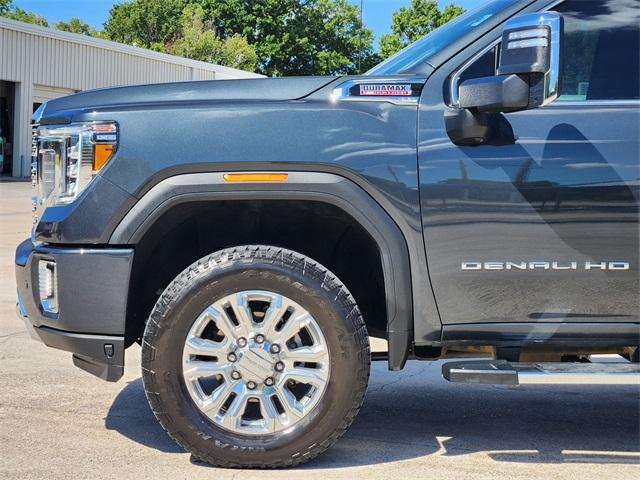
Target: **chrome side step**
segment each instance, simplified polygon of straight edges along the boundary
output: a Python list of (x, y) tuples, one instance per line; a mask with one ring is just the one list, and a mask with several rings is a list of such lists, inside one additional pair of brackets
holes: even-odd
[(492, 384), (513, 385), (536, 384), (579, 384), (640, 385), (640, 364), (634, 363), (533, 363), (508, 362), (504, 360), (480, 360), (474, 361), (447, 362), (442, 367), (442, 374), (445, 379), (451, 382), (474, 384)]

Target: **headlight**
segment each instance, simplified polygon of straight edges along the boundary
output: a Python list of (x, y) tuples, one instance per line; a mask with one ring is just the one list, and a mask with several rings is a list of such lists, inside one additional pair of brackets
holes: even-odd
[(37, 188), (37, 195), (34, 199), (34, 223), (37, 223), (40, 211), (48, 206), (67, 204), (75, 199), (113, 155), (117, 147), (118, 132), (116, 123), (84, 123), (61, 126), (41, 126), (34, 130), (32, 169), (34, 183)]

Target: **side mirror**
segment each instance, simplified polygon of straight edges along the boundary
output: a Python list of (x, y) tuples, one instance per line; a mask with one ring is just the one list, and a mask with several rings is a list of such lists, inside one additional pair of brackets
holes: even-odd
[(502, 38), (499, 64), (496, 76), (478, 78), (465, 81), (459, 87), (459, 109), (475, 109), (479, 112), (509, 112), (536, 108), (551, 102), (558, 96), (560, 89), (562, 62), (561, 56), (563, 33), (563, 18), (558, 12), (543, 12), (516, 16), (505, 23)]

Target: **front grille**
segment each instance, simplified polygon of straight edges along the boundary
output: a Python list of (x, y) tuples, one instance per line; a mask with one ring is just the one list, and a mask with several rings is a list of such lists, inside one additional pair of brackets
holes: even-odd
[(66, 168), (67, 139), (63, 136), (43, 135), (41, 129), (33, 134), (32, 161), (32, 183), (36, 189), (33, 198), (33, 206), (34, 214), (33, 218), (34, 228), (40, 220), (42, 212), (55, 201), (59, 194), (64, 191), (65, 185), (64, 173)]
[(59, 188), (59, 184), (61, 180), (61, 158), (65, 149), (65, 143), (64, 139), (57, 137), (53, 137), (47, 138), (38, 133), (38, 126), (34, 125), (32, 140), (32, 185), (34, 188), (34, 193), (32, 197), (33, 225), (34, 230), (40, 220), (42, 212), (51, 203), (51, 199)]
[(38, 185), (38, 134), (37, 136), (38, 128), (38, 124), (32, 124), (32, 138), (31, 161), (31, 170), (32, 196), (32, 200), (33, 224), (35, 225), (38, 220), (36, 212), (38, 208), (37, 183)]

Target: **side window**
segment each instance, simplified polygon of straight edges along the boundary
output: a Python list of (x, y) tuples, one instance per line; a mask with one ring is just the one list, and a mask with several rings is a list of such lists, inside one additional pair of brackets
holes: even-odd
[(458, 85), (466, 80), (495, 75), (497, 70), (497, 63), (499, 56), (499, 46), (495, 46), (483, 54), (476, 60), (462, 71), (459, 77)]
[(637, 0), (567, 0), (554, 9), (564, 16), (564, 70), (560, 100), (567, 101), (596, 100), (619, 100), (640, 99), (640, 6)]
[[(564, 16), (564, 49), (563, 56), (564, 68), (560, 100), (567, 101), (602, 100), (640, 100), (640, 2), (636, 0), (567, 0), (554, 9)], [(460, 71), (457, 81), (450, 83), (453, 91), (459, 84), (466, 80), (495, 74), (500, 44), (485, 53)]]
[(497, 69), (497, 64), (499, 57), (500, 44), (489, 49), (474, 60), (470, 60), (468, 64), (461, 67), (447, 83), (445, 86), (445, 96), (448, 104), (456, 104), (456, 93), (459, 85), (466, 80), (496, 75)]

